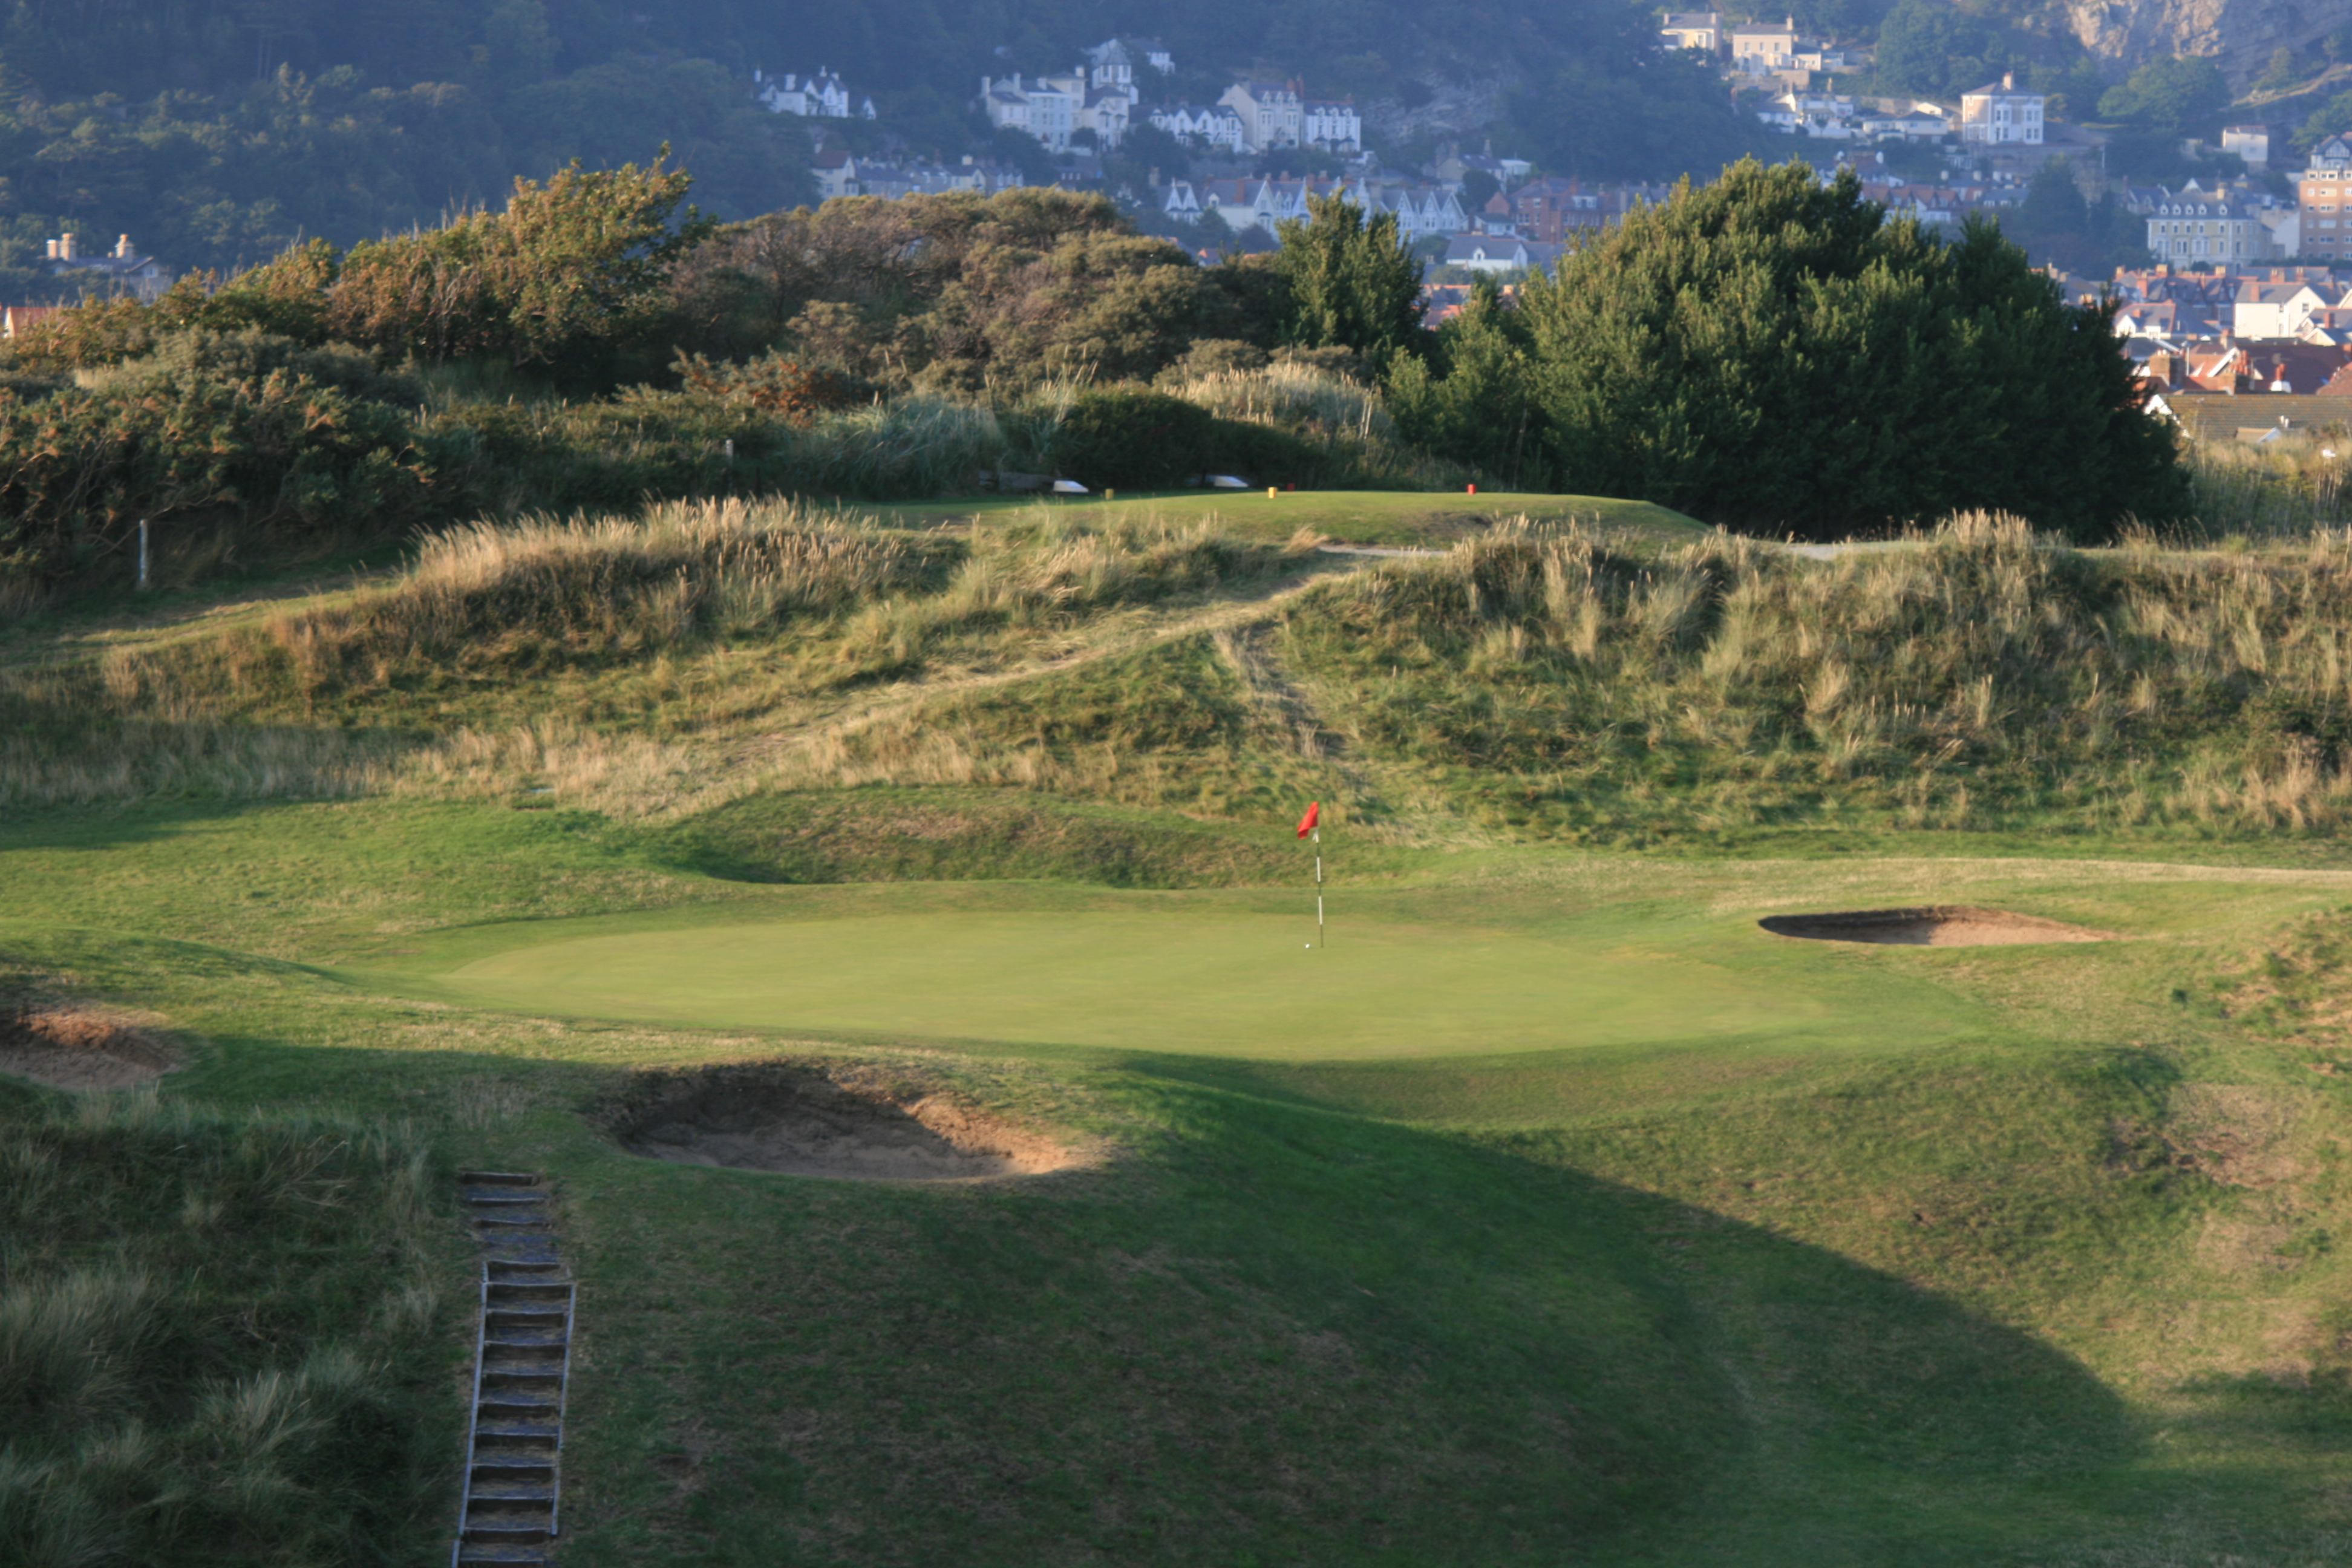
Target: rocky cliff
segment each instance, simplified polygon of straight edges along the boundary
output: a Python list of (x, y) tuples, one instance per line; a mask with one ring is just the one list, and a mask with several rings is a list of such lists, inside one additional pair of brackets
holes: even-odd
[(2070, 0), (2063, 12), (2067, 26), (2091, 52), (2118, 76), (2155, 58), (2168, 55), (2204, 55), (2217, 57), (2232, 81), (2242, 88), (2263, 69), (2276, 49), (2312, 50), (2320, 37), (2352, 22), (2352, 0)]

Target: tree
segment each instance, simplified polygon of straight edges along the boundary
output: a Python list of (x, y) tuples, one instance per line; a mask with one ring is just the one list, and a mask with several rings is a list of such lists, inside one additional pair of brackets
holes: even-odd
[(1473, 467), (1495, 479), (1518, 489), (1543, 489), (1548, 481), (1540, 415), (1535, 404), (1530, 334), (1525, 321), (1507, 303), (1494, 277), (1482, 275), (1464, 310), (1439, 330), (1431, 360), (1403, 357), (1392, 368), (1386, 388), (1391, 412), (1402, 434), (1422, 447)]
[(541, 366), (568, 380), (593, 377), (625, 342), (642, 333), (667, 310), (667, 278), (680, 258), (713, 229), (689, 208), (677, 220), (691, 179), (656, 159), (651, 165), (591, 172), (573, 164), (543, 184), (519, 180), (505, 212), (466, 214), (437, 230), (361, 245), (345, 257), (328, 295), (329, 333), (395, 357), (408, 353), (433, 362), (476, 354), (499, 354), (515, 364)]
[(2122, 84), (2107, 91), (2099, 100), (2099, 113), (2106, 119), (2129, 121), (2160, 131), (2178, 131), (2189, 123), (2221, 111), (2231, 102), (2231, 90), (2217, 61), (2207, 57), (2168, 57), (2153, 60), (2138, 68)]
[(1769, 135), (1753, 117), (1738, 111), (1711, 65), (1691, 51), (1661, 52), (1651, 47), (1627, 60), (1596, 55), (1573, 58), (1548, 75), (1537, 77), (1507, 100), (1509, 126), (1548, 170), (1594, 178), (1662, 178), (1719, 167)]
[(1850, 173), (1824, 188), (1802, 163), (1772, 169), (1747, 160), (1704, 189), (1685, 184), (1523, 289), (1537, 404), (1558, 482), (1575, 491), (1648, 498), (1733, 527), (1829, 538), (1969, 509), (2008, 510), (2083, 539), (2102, 538), (2127, 515), (2152, 521), (2179, 515), (2186, 498), (2168, 429), (2147, 413), (2105, 309), (2068, 307), (1994, 226), (1973, 222), (1949, 245), (1868, 202)]
[(1888, 13), (1881, 27), (1874, 59), (1874, 76), (1882, 91), (1957, 96), (2008, 71), (2030, 71), (2038, 50), (2035, 41), (1978, 13), (1977, 7), (1957, 8), (1930, 0), (1904, 0)]
[(1367, 221), (1363, 209), (1342, 197), (1308, 197), (1310, 218), (1287, 220), (1278, 226), (1281, 252), (1276, 266), (1287, 295), (1278, 331), (1282, 343), (1307, 348), (1342, 346), (1358, 353), (1380, 370), (1398, 355), (1416, 351), (1422, 336), (1420, 294), (1422, 266), (1402, 241), (1395, 213), (1381, 213)]
[(2310, 115), (2294, 134), (2293, 142), (2296, 148), (2306, 153), (2329, 137), (2352, 130), (2352, 91), (2336, 96)]

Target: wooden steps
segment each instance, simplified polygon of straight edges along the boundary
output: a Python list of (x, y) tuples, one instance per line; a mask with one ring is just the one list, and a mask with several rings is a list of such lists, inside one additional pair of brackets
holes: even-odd
[(451, 1564), (550, 1565), (559, 1535), (562, 1431), (577, 1287), (562, 1258), (543, 1181), (535, 1173), (469, 1171), (460, 1173), (463, 1197), (483, 1258), (476, 1364), (465, 1491)]

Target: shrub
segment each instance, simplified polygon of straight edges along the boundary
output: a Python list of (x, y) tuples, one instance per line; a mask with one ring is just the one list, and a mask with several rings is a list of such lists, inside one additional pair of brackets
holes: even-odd
[(346, 343), (307, 344), (297, 339), (255, 327), (226, 331), (194, 326), (158, 337), (148, 351), (112, 368), (83, 372), (79, 378), (85, 386), (104, 387), (163, 379), (183, 385), (201, 381), (229, 383), (257, 382), (281, 371), (352, 397), (415, 408), (427, 397), (424, 384), (414, 376), (386, 372), (369, 353)]
[(1051, 455), (1059, 470), (1097, 487), (1171, 488), (1195, 478), (1212, 461), (1219, 424), (1207, 411), (1174, 396), (1137, 389), (1115, 388), (1082, 394), (1072, 402), (1055, 437)]
[(429, 472), (401, 414), (281, 369), (257, 379), (185, 381), (161, 368), (92, 389), (65, 389), (32, 401), (0, 394), (0, 573), (51, 579), (123, 553), (137, 521), (194, 514), (267, 528), (369, 521), (379, 528), (423, 517)]

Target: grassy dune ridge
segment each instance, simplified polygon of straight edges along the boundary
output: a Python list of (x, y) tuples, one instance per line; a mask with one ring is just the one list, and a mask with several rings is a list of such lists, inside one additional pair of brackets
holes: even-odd
[[(281, 1233), (334, 1266), (280, 1276), (399, 1405), (406, 1490), (361, 1489), (318, 1529), (402, 1501), (384, 1562), (436, 1557), (456, 1426), (429, 1394), (462, 1351), (461, 1312), (392, 1310), (424, 1278), (454, 1300), (466, 1281), (445, 1175), (459, 1163), (550, 1171), (583, 1294), (566, 1510), (572, 1563), (1077, 1563), (2316, 1564), (2352, 1545), (2339, 1476), (2347, 1445), (2345, 910), (2341, 538), (2225, 551), (2061, 551), (1998, 519), (1821, 561), (1601, 509), (1550, 518), (1284, 495), (859, 512), (740, 501), (446, 537), (383, 577), (313, 592), (20, 624), (1, 639), (0, 971), (25, 986), (169, 1016), (192, 1064), (128, 1108), (8, 1089), (0, 1137), (43, 1149), (84, 1125), (157, 1160), (341, 1137), (346, 1185)], [(854, 1062), (1108, 1155), (1046, 1178), (953, 1188), (876, 1185), (664, 1163), (624, 1152), (596, 1118), (646, 1070), (774, 1058)], [(2062, 947), (1880, 949), (1769, 936), (1765, 915), (1933, 902), (2004, 907), (2116, 935)], [(34, 1254), (0, 1231), (0, 1290), (58, 1291), (78, 1268), (175, 1277), (190, 1205), (174, 1195), (81, 1256)], [(1323, 799), (1332, 948), (1318, 954), (1298, 808)], [(216, 1376), (300, 1375), (276, 1342), (225, 1344)], [(1320, 552), (1314, 533), (1441, 549), (1407, 560)], [(182, 1381), (142, 1429), (180, 1433), (202, 1400)], [(5, 1465), (85, 1462), (11, 1438)], [(19, 1160), (0, 1203), (37, 1196)]]

